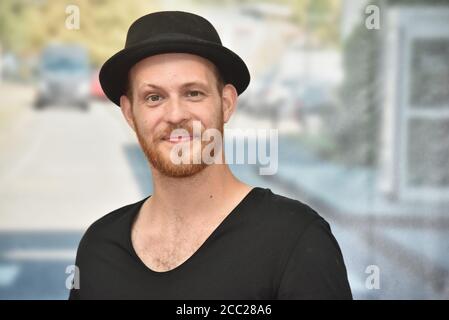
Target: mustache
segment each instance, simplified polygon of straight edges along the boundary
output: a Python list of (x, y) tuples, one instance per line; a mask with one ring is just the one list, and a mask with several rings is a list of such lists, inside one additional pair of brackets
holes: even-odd
[[(170, 136), (174, 130), (181, 129), (185, 130), (189, 135), (193, 137), (194, 135), (193, 128), (193, 124), (190, 122), (186, 122), (184, 123), (170, 125), (159, 135), (159, 139), (163, 139), (162, 140), (171, 138), (170, 137)], [(201, 135), (204, 130), (202, 123), (201, 125)]]

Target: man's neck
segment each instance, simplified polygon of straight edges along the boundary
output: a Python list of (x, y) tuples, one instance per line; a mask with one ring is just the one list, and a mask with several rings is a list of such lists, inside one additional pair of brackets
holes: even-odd
[(154, 190), (153, 194), (147, 201), (144, 211), (151, 212), (151, 220), (161, 224), (188, 221), (191, 223), (200, 223), (209, 219), (217, 219), (228, 214), (242, 199), (252, 188), (236, 179), (226, 164), (215, 164), (207, 167), (203, 170), (191, 177), (179, 178), (166, 177), (153, 169), (153, 182)]

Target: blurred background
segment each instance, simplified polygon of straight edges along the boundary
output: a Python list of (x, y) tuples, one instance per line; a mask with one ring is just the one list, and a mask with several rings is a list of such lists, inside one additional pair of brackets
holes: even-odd
[(125, 2), (117, 0), (64, 1), (40, 0), (1, 0), (0, 5), (0, 299), (67, 299), (67, 266), (74, 264), (77, 245), (85, 229), (103, 215), (126, 204), (137, 202), (152, 192), (151, 176), (145, 159), (132, 132), (125, 123), (118, 108), (106, 100), (98, 82), (98, 69), (107, 58), (122, 48), (130, 22), (147, 13), (162, 10), (185, 10), (203, 15), (216, 26), (224, 44), (242, 56), (249, 66), (252, 76), (250, 87), (239, 99), (237, 112), (227, 128), (274, 128), (279, 130), (278, 172), (274, 175), (259, 175), (258, 165), (231, 165), (233, 172), (249, 184), (270, 188), (275, 192), (307, 202), (328, 220), (343, 252), (354, 297), (360, 299), (449, 299), (449, 1), (284, 0), (260, 1), (240, 0), (132, 0)]

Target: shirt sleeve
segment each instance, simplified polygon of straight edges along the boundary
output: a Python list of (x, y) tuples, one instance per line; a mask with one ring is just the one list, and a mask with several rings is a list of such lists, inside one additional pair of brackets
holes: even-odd
[(288, 258), (282, 273), (277, 299), (352, 299), (352, 295), (347, 276), (347, 273), (342, 254), (338, 244), (331, 231), (329, 224), (324, 219), (320, 218), (311, 223), (300, 236)]
[[(70, 289), (70, 294), (69, 292), (68, 300), (81, 300), (80, 293), (80, 289), (73, 288), (74, 283), (72, 280), (72, 289)], [(75, 265), (78, 266), (79, 266), (80, 259), (79, 256), (79, 252), (80, 250), (78, 249)]]

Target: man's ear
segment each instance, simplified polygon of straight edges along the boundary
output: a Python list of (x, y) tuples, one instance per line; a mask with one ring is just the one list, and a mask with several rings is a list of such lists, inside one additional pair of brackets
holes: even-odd
[(126, 95), (122, 95), (120, 98), (120, 104), (121, 110), (127, 122), (131, 128), (135, 131), (136, 131), (135, 128), (134, 120), (132, 112), (132, 107), (131, 102), (127, 96)]
[(223, 117), (224, 123), (227, 123), (232, 115), (236, 108), (238, 95), (236, 90), (234, 86), (230, 84), (226, 84), (223, 89), (222, 93), (223, 113)]

